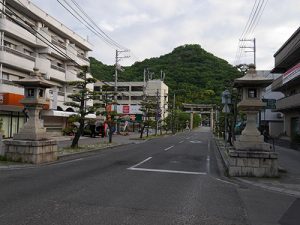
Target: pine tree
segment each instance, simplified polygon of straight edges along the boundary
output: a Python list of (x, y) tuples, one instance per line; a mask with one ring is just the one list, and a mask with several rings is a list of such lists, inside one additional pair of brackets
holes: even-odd
[(94, 104), (91, 106), (87, 105), (87, 102), (90, 101), (94, 100), (99, 99), (99, 97), (100, 93), (89, 89), (88, 86), (96, 82), (96, 79), (87, 76), (88, 70), (89, 68), (86, 66), (81, 66), (81, 72), (76, 76), (81, 80), (71, 81), (67, 83), (71, 86), (72, 86), (77, 89), (77, 92), (69, 95), (67, 96), (73, 101), (64, 103), (66, 106), (70, 106), (74, 108), (77, 115), (75, 115), (76, 120), (79, 124), (79, 126), (75, 134), (75, 136), (72, 142), (71, 147), (71, 148), (75, 148), (78, 147), (78, 142), (81, 135), (83, 134), (84, 130), (85, 121), (85, 117), (89, 114), (95, 113), (98, 107), (99, 109), (100, 105), (101, 104)]
[(141, 106), (140, 110), (142, 111), (144, 115), (144, 119), (141, 125), (141, 131), (140, 138), (143, 138), (143, 133), (145, 128), (147, 128), (147, 138), (149, 133), (149, 128), (155, 121), (152, 119), (155, 117), (157, 104), (155, 101), (148, 97), (145, 97), (143, 101), (141, 102)]

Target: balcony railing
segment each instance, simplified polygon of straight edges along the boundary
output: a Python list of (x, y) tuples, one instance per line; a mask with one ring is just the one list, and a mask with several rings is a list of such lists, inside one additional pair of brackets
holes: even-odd
[(14, 49), (10, 48), (6, 46), (0, 46), (0, 51), (4, 51), (10, 53), (24, 58), (32, 61), (35, 61), (35, 57), (24, 53)]
[(58, 95), (61, 96), (65, 96), (65, 92), (59, 91), (58, 90)]
[(67, 71), (63, 68), (53, 64), (51, 64), (51, 68), (62, 72), (63, 72)]
[(64, 44), (59, 42), (59, 41), (52, 39), (51, 42), (56, 45), (66, 50), (67, 49), (65, 45)]
[(283, 85), (283, 77), (281, 76), (279, 77), (275, 80), (273, 82), (271, 86), (271, 90), (274, 91), (275, 91)]
[(278, 111), (285, 110), (293, 108), (300, 108), (300, 93), (293, 95), (277, 100), (276, 105), (276, 110)]
[(23, 87), (19, 85), (14, 83), (13, 81), (3, 79), (1, 80), (0, 78), (0, 83), (4, 84), (18, 87)]
[(90, 62), (90, 60), (82, 55), (81, 54), (77, 54), (78, 57), (88, 62)]

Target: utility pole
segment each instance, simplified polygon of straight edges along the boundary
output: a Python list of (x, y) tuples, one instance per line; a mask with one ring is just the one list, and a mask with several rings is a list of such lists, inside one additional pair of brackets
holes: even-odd
[(172, 134), (175, 134), (175, 128), (174, 130), (175, 126), (175, 101), (176, 95), (174, 91), (173, 98), (173, 102), (172, 117), (172, 124), (171, 122), (172, 126)]
[(253, 61), (256, 68), (256, 39), (254, 38), (252, 39), (240, 39), (241, 42), (253, 42), (253, 45), (251, 46), (240, 46), (240, 48), (249, 49), (251, 50), (245, 51), (246, 52), (253, 52), (253, 59), (254, 57)]
[(117, 88), (118, 84), (117, 86), (118, 78), (118, 70), (122, 71), (125, 69), (121, 69), (123, 68), (117, 63), (122, 59), (131, 57), (129, 55), (121, 56), (122, 53), (126, 53), (130, 51), (128, 50), (116, 50), (115, 63), (115, 82), (114, 89), (115, 93), (114, 98), (116, 102), (117, 98), (117, 90), (118, 92)]
[(159, 90), (157, 88), (156, 97), (157, 101), (156, 108), (156, 126), (155, 135), (157, 135), (159, 126), (159, 117), (160, 105), (159, 96), (160, 98), (159, 94)]

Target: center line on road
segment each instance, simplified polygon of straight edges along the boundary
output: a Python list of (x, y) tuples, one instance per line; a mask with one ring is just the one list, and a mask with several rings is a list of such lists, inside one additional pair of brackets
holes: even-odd
[(163, 150), (167, 151), (175, 146), (173, 145), (169, 147)]
[(178, 143), (183, 143), (185, 141), (181, 141)]
[(138, 166), (146, 162), (146, 161), (150, 161), (148, 160), (152, 159), (152, 157), (148, 157), (148, 158), (137, 164), (136, 164), (133, 166), (127, 169), (133, 169)]

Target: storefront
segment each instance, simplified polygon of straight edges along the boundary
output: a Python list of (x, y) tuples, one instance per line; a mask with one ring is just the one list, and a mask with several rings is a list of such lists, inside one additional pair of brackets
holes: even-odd
[(9, 138), (13, 137), (13, 134), (17, 133), (23, 126), (25, 122), (25, 116), (23, 112), (22, 113), (23, 108), (22, 107), (12, 106), (6, 106), (0, 105), (0, 118), (2, 119), (3, 127), (2, 125), (2, 130), (4, 137), (5, 138)]

